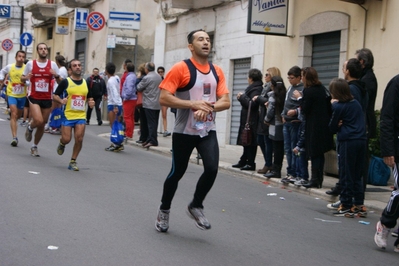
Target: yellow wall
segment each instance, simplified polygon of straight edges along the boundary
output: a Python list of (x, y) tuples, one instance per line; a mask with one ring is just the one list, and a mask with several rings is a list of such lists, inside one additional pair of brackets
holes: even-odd
[[(289, 68), (300, 63), (298, 55), (300, 41), (299, 31), (300, 25), (306, 20), (316, 14), (329, 11), (340, 12), (349, 15), (349, 24), (346, 59), (353, 58), (356, 50), (365, 47), (372, 50), (374, 57), (374, 70), (379, 84), (376, 105), (376, 109), (381, 109), (382, 97), (386, 85), (390, 79), (398, 73), (399, 64), (398, 59), (399, 55), (397, 51), (399, 37), (397, 33), (397, 25), (399, 25), (399, 18), (396, 13), (399, 9), (399, 1), (388, 0), (387, 4), (386, 27), (385, 31), (380, 29), (382, 12), (383, 1), (371, 0), (367, 0), (364, 6), (367, 12), (359, 5), (336, 0), (290, 0), (290, 9), (294, 5), (293, 27), (287, 29), (295, 36), (291, 37), (265, 36), (264, 70), (270, 67), (275, 66), (279, 67), (284, 78)], [(323, 23), (331, 24), (336, 23), (333, 21), (324, 21)], [(365, 25), (366, 12), (367, 14), (367, 21)]]

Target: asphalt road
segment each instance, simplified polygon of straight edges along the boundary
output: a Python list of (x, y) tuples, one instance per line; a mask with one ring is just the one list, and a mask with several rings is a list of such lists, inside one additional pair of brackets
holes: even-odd
[[(172, 206), (169, 231), (165, 234), (155, 231), (154, 224), (161, 196), (163, 182), (170, 169), (171, 157), (165, 156), (133, 146), (125, 147), (124, 152), (114, 153), (103, 151), (108, 144), (108, 140), (97, 135), (109, 131), (107, 126), (87, 126), (83, 149), (77, 161), (81, 171), (74, 172), (67, 169), (73, 144), (67, 145), (64, 155), (59, 156), (56, 152), (59, 136), (46, 134), (39, 146), (40, 158), (31, 157), (29, 153), (30, 145), (23, 138), (25, 128), (19, 127), (19, 145), (15, 148), (10, 146), (10, 132), (6, 116), (0, 112), (0, 181), (0, 266), (32, 266), (141, 265), (336, 265), (397, 265), (399, 254), (393, 252), (394, 238), (390, 237), (388, 251), (380, 251), (373, 242), (375, 224), (379, 215), (371, 212), (368, 218), (352, 219), (332, 216), (323, 200), (265, 184), (257, 179), (251, 179), (226, 171), (220, 171), (215, 184), (204, 203), (206, 216), (212, 224), (212, 230), (202, 232), (185, 213), (185, 208), (190, 201), (198, 178), (201, 173), (201, 166), (190, 164), (186, 174), (181, 181)], [(358, 222), (362, 220), (371, 223), (367, 226)]]

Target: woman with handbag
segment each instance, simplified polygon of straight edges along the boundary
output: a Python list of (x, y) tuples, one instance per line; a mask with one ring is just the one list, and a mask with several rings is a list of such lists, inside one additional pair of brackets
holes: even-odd
[(272, 91), (268, 93), (269, 99), (268, 103), (266, 103), (267, 108), (267, 112), (264, 119), (265, 123), (269, 124), (269, 137), (273, 143), (273, 147), (274, 157), (273, 168), (270, 172), (263, 175), (268, 178), (281, 178), (281, 171), (284, 154), (284, 147), (283, 124), (281, 114), (283, 110), (286, 93), (286, 88), (281, 77), (279, 76), (274, 76), (271, 80), (271, 85)]
[(248, 73), (248, 81), (249, 85), (246, 89), (244, 93), (237, 93), (237, 99), (240, 103), (242, 107), (240, 117), (240, 126), (237, 141), (237, 145), (243, 145), (243, 153), (238, 163), (231, 166), (234, 168), (240, 168), (240, 170), (249, 170), (253, 171), (256, 167), (255, 160), (257, 148), (256, 134), (257, 130), (257, 125), (259, 116), (258, 111), (258, 103), (252, 101), (253, 97), (261, 94), (263, 88), (262, 75), (261, 71), (257, 69), (250, 69)]

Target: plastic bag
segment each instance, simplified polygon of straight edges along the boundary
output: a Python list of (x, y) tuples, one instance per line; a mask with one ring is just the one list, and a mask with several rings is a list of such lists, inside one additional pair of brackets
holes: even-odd
[(63, 112), (61, 108), (55, 108), (51, 113), (50, 117), (50, 121), (49, 126), (52, 128), (57, 128), (57, 129), (61, 128), (62, 123), (63, 119)]
[(3, 86), (2, 90), (1, 88), (1, 98), (5, 99), (6, 97), (6, 86)]
[(124, 139), (124, 129), (123, 124), (118, 121), (118, 119), (115, 119), (115, 121), (113, 123), (111, 131), (110, 140), (113, 144), (120, 145), (123, 143)]
[(384, 163), (383, 159), (378, 157), (372, 156), (369, 167), (368, 179), (368, 183), (377, 186), (386, 186), (391, 174), (390, 168)]

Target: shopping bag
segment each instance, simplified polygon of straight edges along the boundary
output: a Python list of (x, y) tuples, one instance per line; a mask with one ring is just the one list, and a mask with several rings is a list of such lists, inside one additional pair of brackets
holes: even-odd
[(49, 126), (54, 129), (57, 128), (57, 129), (61, 128), (62, 123), (63, 119), (63, 110), (60, 108), (54, 108), (50, 115), (50, 121)]
[(372, 156), (371, 159), (369, 167), (368, 179), (368, 183), (377, 186), (386, 186), (391, 174), (390, 168), (385, 164), (382, 158), (374, 156)]
[(142, 107), (143, 93), (144, 92), (137, 92), (137, 99), (136, 106), (138, 107)]
[(6, 97), (6, 86), (3, 86), (2, 90), (1, 88), (1, 98), (5, 99)]
[(123, 124), (118, 121), (118, 119), (115, 119), (115, 120), (113, 123), (111, 131), (110, 140), (113, 144), (117, 145), (121, 145), (123, 143), (124, 139), (124, 129)]

